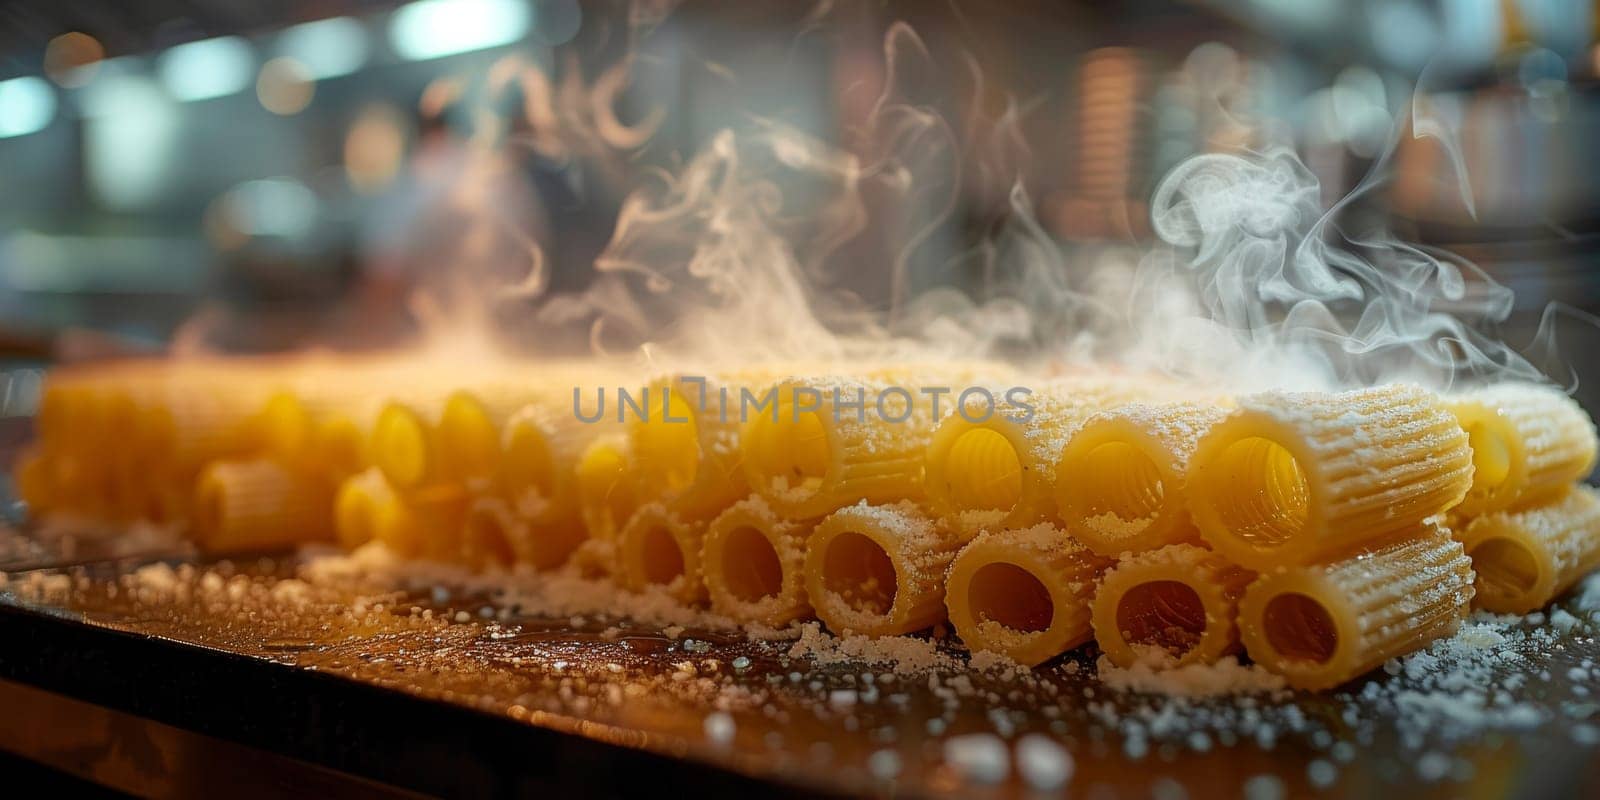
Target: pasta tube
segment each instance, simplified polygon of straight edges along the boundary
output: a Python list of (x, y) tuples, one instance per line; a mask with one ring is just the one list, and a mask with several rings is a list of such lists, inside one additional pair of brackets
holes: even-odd
[(18, 456), (12, 468), (12, 475), (17, 496), (27, 504), (31, 515), (41, 517), (61, 507), (62, 500), (55, 485), (53, 465), (35, 448), (31, 448)]
[(220, 461), (211, 463), (201, 474), (196, 485), (194, 521), (196, 542), (205, 551), (215, 553), (233, 553), (284, 547), (331, 536), (331, 499), (329, 491), (319, 483), (292, 472), (270, 460), (257, 459), (244, 461)]
[(334, 527), (337, 541), (345, 550), (353, 550), (377, 538), (377, 532), (385, 506), (399, 502), (398, 497), (388, 485), (379, 470), (370, 469), (346, 478), (340, 485), (334, 504)]
[(1110, 562), (1097, 556), (1047, 522), (1031, 528), (984, 532), (962, 549), (950, 567), (945, 599), (950, 619), (962, 641), (973, 651), (997, 652), (1025, 666), (1033, 666), (1088, 641), (1091, 633), (1091, 603), (1097, 583)]
[(678, 374), (652, 382), (639, 396), (642, 406), (628, 426), (629, 444), (640, 498), (663, 503), (672, 513), (685, 519), (707, 520), (749, 493), (746, 477), (740, 468), (739, 425), (741, 390), (751, 390), (765, 379), (743, 373), (692, 379)]
[(586, 448), (576, 467), (574, 480), (580, 516), (588, 538), (574, 555), (574, 560), (589, 574), (610, 574), (615, 568), (615, 546), (620, 530), (638, 507), (635, 489), (628, 472), (627, 439), (616, 434), (596, 439)]
[(1153, 648), (1163, 652), (1173, 666), (1211, 663), (1241, 648), (1236, 620), (1239, 599), (1255, 574), (1231, 564), (1213, 552), (1191, 544), (1175, 544), (1127, 556), (1105, 575), (1092, 604), (1092, 620), (1095, 638), (1107, 657), (1117, 666), (1128, 667), (1139, 661), (1142, 654)]
[(551, 526), (540, 525), (519, 514), (505, 498), (485, 494), (474, 499), (468, 513), (465, 542), (465, 553), (469, 562), (478, 565), (493, 563), (501, 565), (525, 564), (539, 570), (553, 569), (567, 562), (584, 539), (583, 531), (575, 525)]
[(961, 544), (960, 538), (910, 502), (875, 507), (864, 502), (837, 510), (818, 525), (808, 540), (804, 565), (806, 594), (818, 617), (834, 632), (878, 636), (901, 635), (929, 627), (945, 619), (943, 599), (944, 575)]
[(685, 519), (669, 511), (660, 503), (650, 503), (639, 507), (619, 535), (616, 579), (625, 588), (639, 593), (657, 587), (682, 604), (694, 605), (705, 601), (706, 592), (701, 561), (706, 524), (701, 521)]
[(1340, 393), (1265, 393), (1243, 399), (1239, 407), (1201, 438), (1191, 458), (1185, 484), (1191, 512), (1205, 540), (1228, 560), (1258, 571), (1313, 562), (1368, 541), (1409, 528), (1454, 506), (1464, 495), (1471, 481), (1472, 463), (1466, 435), (1435, 396), (1415, 386), (1396, 384)]
[(1469, 438), (1475, 468), (1471, 488), (1456, 510), (1462, 515), (1473, 516), (1516, 506), (1534, 504), (1563, 492), (1568, 485), (1589, 475), (1596, 457), (1596, 432), (1592, 420), (1574, 400), (1553, 387), (1512, 382), (1446, 399)]
[(469, 497), (457, 487), (435, 486), (407, 494), (373, 495), (376, 501), (371, 522), (373, 538), (400, 557), (449, 562), (461, 561), (462, 550), (461, 541)]
[(1459, 543), (1438, 527), (1423, 525), (1328, 563), (1277, 569), (1260, 577), (1247, 588), (1240, 604), (1239, 627), (1249, 657), (1299, 688), (1316, 690), (1334, 687), (1371, 670), (1388, 659), (1420, 649), (1435, 639), (1451, 635), (1465, 618), (1474, 595), (1472, 563)]
[(1582, 576), (1600, 566), (1600, 501), (1591, 487), (1570, 488), (1566, 494), (1542, 506), (1511, 512), (1500, 512), (1476, 518), (1458, 534), (1477, 574), (1476, 604), (1493, 612), (1524, 614), (1543, 607), (1574, 585)]
[(1226, 412), (1216, 406), (1187, 403), (1157, 404), (1132, 404), (1093, 416), (1071, 436), (1055, 469), (1054, 495), (1061, 522), (1070, 535), (1099, 554), (1109, 556), (1154, 549), (1169, 544), (1199, 539), (1187, 512), (1185, 477), (1196, 443)]
[(860, 501), (887, 503), (922, 497), (923, 458), (932, 432), (931, 406), (900, 384), (843, 378), (827, 379), (790, 379), (772, 388), (770, 411), (752, 412), (743, 432), (744, 471), (750, 486), (778, 512), (793, 518), (817, 517)]
[(501, 488), (519, 514), (540, 525), (574, 527), (582, 525), (580, 491), (577, 485), (578, 468), (588, 446), (595, 438), (611, 428), (600, 423), (586, 424), (568, 414), (562, 415), (547, 404), (526, 405), (514, 413), (504, 425), (501, 463), (499, 471)]
[(709, 523), (705, 538), (702, 564), (712, 609), (738, 621), (781, 627), (797, 619), (809, 617), (811, 610), (806, 598), (804, 568), (806, 540), (815, 522), (786, 520), (778, 516), (758, 495), (735, 504)]

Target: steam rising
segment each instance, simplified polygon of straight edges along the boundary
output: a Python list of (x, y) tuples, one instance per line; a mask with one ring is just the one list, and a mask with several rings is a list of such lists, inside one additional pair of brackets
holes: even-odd
[[(542, 342), (577, 332), (596, 355), (643, 355), (654, 362), (742, 362), (793, 358), (1001, 357), (1034, 362), (1111, 361), (1242, 389), (1273, 387), (1332, 388), (1401, 378), (1440, 387), (1507, 377), (1542, 380), (1541, 372), (1491, 333), (1512, 311), (1512, 293), (1467, 263), (1399, 241), (1382, 230), (1346, 230), (1344, 218), (1352, 199), (1380, 184), (1388, 167), (1383, 158), (1351, 196), (1325, 211), (1316, 179), (1289, 149), (1196, 156), (1178, 165), (1159, 183), (1151, 203), (1151, 223), (1161, 242), (1145, 250), (1111, 246), (1069, 259), (1038, 219), (1023, 178), (1034, 166), (1019, 128), (1031, 105), (1008, 97), (999, 115), (969, 113), (955, 125), (937, 88), (961, 77), (973, 87), (968, 109), (980, 109), (986, 88), (974, 58), (936, 60), (910, 27), (896, 23), (886, 33), (879, 94), (863, 124), (848, 129), (839, 148), (777, 120), (761, 119), (718, 133), (677, 171), (645, 174), (621, 206), (610, 241), (594, 264), (593, 281), (581, 292), (545, 293), (547, 267), (533, 244), (529, 275), (506, 296), (525, 300)], [(570, 77), (558, 89), (541, 70), (523, 65), (507, 69), (524, 85), (535, 150), (548, 157), (590, 159), (642, 147), (664, 120), (660, 109), (629, 129), (610, 111), (635, 56), (587, 87)], [(988, 232), (954, 259), (938, 255), (962, 232), (953, 216), (960, 200), (1006, 184)], [(1450, 143), (1438, 120), (1420, 115), (1409, 130)], [(940, 63), (967, 64), (963, 76), (936, 76)]]

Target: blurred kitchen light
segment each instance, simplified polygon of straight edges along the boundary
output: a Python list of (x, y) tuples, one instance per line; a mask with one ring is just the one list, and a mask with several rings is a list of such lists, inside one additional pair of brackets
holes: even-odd
[(1443, 37), (1438, 50), (1438, 59), (1455, 68), (1471, 68), (1489, 64), (1502, 44), (1504, 25), (1500, 3), (1481, 0), (1441, 0), (1439, 7), (1444, 23)]
[(397, 174), (404, 153), (405, 141), (400, 114), (392, 108), (384, 105), (374, 105), (362, 111), (346, 134), (343, 150), (345, 172), (352, 188), (362, 193), (374, 193), (386, 187)]
[(308, 106), (315, 93), (315, 83), (308, 68), (293, 57), (277, 57), (263, 65), (256, 82), (256, 89), (259, 102), (270, 112), (285, 116), (297, 114)]
[(538, 22), (538, 38), (542, 43), (553, 46), (563, 44), (571, 40), (581, 27), (583, 15), (581, 7), (577, 0), (540, 0), (536, 7), (536, 15)]
[(86, 87), (85, 110), (88, 120), (85, 131), (85, 154), (89, 186), (101, 202), (116, 208), (136, 207), (150, 201), (159, 195), (167, 178), (176, 143), (177, 112), (169, 96), (150, 79), (137, 75), (104, 75)]
[(249, 181), (239, 185), (228, 193), (223, 205), (230, 223), (237, 231), (252, 236), (271, 236), (292, 239), (303, 238), (310, 233), (317, 218), (318, 202), (314, 193), (302, 183), (291, 178), (274, 178)]
[(44, 79), (30, 76), (0, 81), (0, 138), (20, 136), (38, 131), (46, 127), (54, 117), (57, 105), (54, 91)]
[(1561, 56), (1550, 50), (1542, 48), (1535, 48), (1522, 55), (1517, 65), (1518, 81), (1525, 87), (1531, 87), (1541, 82), (1548, 81), (1565, 82), (1568, 76), (1567, 62)]
[(396, 10), (390, 18), (389, 35), (395, 51), (405, 59), (423, 60), (509, 44), (528, 34), (533, 22), (532, 8), (523, 0), (418, 0)]
[(360, 21), (347, 17), (339, 17), (293, 26), (286, 29), (279, 35), (277, 51), (280, 55), (292, 58), (304, 65), (313, 79), (322, 80), (350, 74), (361, 68), (371, 53), (367, 31)]
[(1413, 70), (1420, 70), (1434, 53), (1439, 37), (1439, 28), (1433, 16), (1419, 4), (1405, 0), (1384, 0), (1369, 6), (1369, 19), (1371, 41), (1378, 54), (1393, 65)]
[(234, 94), (250, 85), (254, 69), (254, 55), (248, 42), (241, 37), (228, 36), (177, 45), (163, 53), (158, 60), (158, 70), (163, 83), (174, 98), (180, 101), (198, 101)]
[(55, 37), (47, 44), (44, 59), (44, 70), (51, 80), (62, 87), (71, 88), (82, 86), (94, 77), (98, 65), (104, 57), (104, 49), (100, 42), (93, 37), (80, 32), (69, 32)]

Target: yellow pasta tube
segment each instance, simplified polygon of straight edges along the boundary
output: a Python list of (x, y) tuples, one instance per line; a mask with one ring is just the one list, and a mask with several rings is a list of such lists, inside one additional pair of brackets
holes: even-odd
[(881, 504), (922, 497), (923, 458), (932, 432), (933, 416), (927, 398), (916, 397), (917, 387), (848, 378), (787, 380), (771, 389), (769, 410), (752, 411), (743, 431), (744, 470), (750, 486), (780, 513), (795, 518), (817, 517), (860, 501)]
[(470, 498), (463, 490), (452, 486), (431, 486), (406, 494), (395, 493), (393, 501), (380, 503), (374, 519), (373, 534), (375, 539), (400, 556), (450, 563), (460, 562), (463, 557), (462, 541), (466, 516)]
[(368, 451), (374, 465), (382, 471), (391, 486), (402, 492), (411, 492), (427, 486), (441, 485), (447, 479), (436, 425), (443, 397), (425, 399), (389, 400), (378, 413), (372, 426)]
[(739, 426), (741, 391), (758, 385), (750, 375), (737, 373), (711, 376), (673, 376), (655, 381), (637, 395), (637, 407), (625, 406), (619, 397), (619, 412), (629, 417), (628, 437), (640, 497), (662, 503), (676, 515), (689, 519), (707, 520), (750, 492), (740, 465)]
[(327, 489), (317, 482), (296, 474), (268, 459), (221, 461), (210, 464), (201, 474), (196, 485), (194, 522), (196, 544), (209, 553), (229, 553), (276, 548), (328, 538), (331, 533), (331, 498)]
[(1459, 543), (1438, 527), (1422, 525), (1328, 563), (1278, 569), (1262, 575), (1248, 587), (1240, 603), (1239, 623), (1242, 640), (1251, 658), (1298, 688), (1317, 690), (1336, 686), (1365, 673), (1391, 658), (1418, 650), (1434, 640), (1452, 634), (1467, 615), (1474, 593), (1472, 563)]
[(1551, 386), (1510, 382), (1446, 399), (1469, 438), (1475, 468), (1471, 488), (1456, 510), (1469, 517), (1521, 505), (1534, 504), (1563, 492), (1568, 485), (1585, 477), (1593, 467), (1596, 454), (1596, 435), (1593, 421), (1573, 399)]
[(713, 610), (738, 621), (779, 627), (811, 615), (805, 588), (804, 565), (806, 539), (815, 525), (815, 521), (797, 521), (781, 518), (757, 495), (732, 506), (714, 519), (707, 528), (703, 547), (702, 568)]
[(1185, 483), (1191, 513), (1205, 540), (1228, 560), (1258, 571), (1313, 562), (1368, 541), (1411, 527), (1456, 505), (1471, 482), (1472, 464), (1466, 435), (1436, 396), (1412, 385), (1395, 384), (1339, 393), (1266, 393), (1242, 399), (1239, 407), (1202, 437), (1191, 457)]
[(577, 480), (578, 468), (588, 446), (596, 437), (615, 429), (604, 421), (591, 424), (579, 420), (569, 411), (564, 412), (554, 404), (540, 404), (523, 406), (504, 423), (501, 449), (503, 453), (499, 467), (499, 482), (502, 490), (519, 514), (536, 523), (547, 526), (579, 527), (582, 523), (581, 502)]
[(262, 449), (259, 410), (264, 400), (261, 380), (233, 374), (233, 370), (197, 369), (170, 377), (149, 396), (149, 404), (139, 415), (140, 430), (132, 431), (132, 439), (144, 442), (146, 462), (168, 466), (178, 472), (197, 470), (208, 461), (258, 454)]
[(961, 545), (961, 538), (910, 502), (873, 506), (864, 502), (837, 510), (817, 525), (807, 543), (804, 570), (807, 597), (819, 618), (834, 632), (880, 636), (900, 635), (927, 628), (944, 620), (944, 574)]
[(465, 553), (469, 562), (480, 566), (487, 563), (506, 564), (525, 564), (539, 570), (553, 569), (569, 561), (584, 538), (583, 530), (575, 525), (549, 526), (539, 524), (518, 513), (506, 499), (493, 495), (484, 495), (475, 498), (469, 510), (466, 532)]
[(1191, 544), (1173, 544), (1126, 556), (1106, 573), (1092, 602), (1092, 620), (1095, 638), (1107, 657), (1117, 666), (1130, 667), (1153, 649), (1163, 655), (1163, 662), (1173, 667), (1191, 664), (1209, 664), (1241, 648), (1236, 620), (1239, 599), (1256, 574), (1231, 564), (1213, 552)]
[(341, 482), (334, 504), (334, 527), (337, 541), (345, 550), (353, 550), (377, 538), (377, 532), (385, 506), (399, 502), (398, 497), (388, 485), (380, 471), (371, 469), (352, 475)]
[(1071, 436), (1055, 468), (1054, 496), (1061, 522), (1070, 535), (1103, 556), (1147, 550), (1199, 538), (1187, 511), (1185, 476), (1198, 439), (1227, 413), (1216, 406), (1191, 403), (1164, 404), (1131, 404), (1092, 416)]
[(1091, 603), (1097, 583), (1110, 562), (1093, 554), (1053, 525), (1042, 523), (1031, 528), (984, 532), (963, 548), (950, 567), (945, 596), (949, 617), (960, 638), (973, 651), (995, 652), (1030, 667), (1089, 641), (1091, 631)]
[(1494, 612), (1524, 614), (1543, 607), (1574, 585), (1584, 575), (1600, 566), (1600, 501), (1591, 487), (1579, 486), (1545, 505), (1513, 512), (1498, 512), (1473, 519), (1459, 534), (1477, 575), (1475, 604)]
[(684, 519), (669, 511), (660, 503), (650, 503), (640, 507), (619, 533), (616, 580), (626, 589), (637, 592), (658, 588), (685, 606), (705, 601), (706, 593), (701, 561), (706, 522)]
[(588, 537), (574, 555), (574, 560), (588, 574), (609, 574), (614, 571), (616, 561), (615, 546), (620, 530), (639, 506), (634, 484), (630, 479), (626, 437), (613, 434), (595, 440), (587, 446), (575, 469), (574, 482), (581, 520)]

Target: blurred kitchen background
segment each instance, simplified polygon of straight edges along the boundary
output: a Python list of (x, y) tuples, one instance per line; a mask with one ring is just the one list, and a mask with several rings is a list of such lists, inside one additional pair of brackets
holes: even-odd
[[(1403, 237), (1459, 252), (1518, 293), (1508, 340), (1528, 341), (1548, 301), (1600, 309), (1600, 82), (1599, 3), (1576, 0), (982, 0), (795, 3), (535, 0), (165, 0), (20, 3), (0, 5), (0, 342), (10, 366), (202, 341), (205, 346), (265, 352), (317, 342), (360, 348), (400, 341), (417, 327), (407, 298), (421, 264), (459, 256), (469, 236), (432, 214), (469, 170), (482, 170), (467, 207), (490, 209), (541, 247), (549, 288), (581, 290), (627, 192), (652, 170), (678, 167), (720, 129), (775, 117), (833, 143), (864, 123), (884, 76), (884, 32), (897, 20), (910, 24), (953, 87), (940, 91), (953, 119), (1005, 117), (1008, 97), (1016, 100), (1014, 135), (1031, 155), (1024, 182), (1045, 227), (1070, 255), (1149, 242), (1147, 198), (1163, 171), (1189, 155), (1292, 141), (1322, 183), (1325, 203), (1347, 194), (1396, 138), (1392, 178), (1360, 203)], [(948, 225), (918, 251), (929, 262), (956, 263), (1003, 207), (1009, 176), (969, 174), (961, 182)], [(1401, 135), (1419, 80), (1429, 91), (1424, 117), (1455, 125), (1477, 215), (1468, 214), (1449, 152), (1434, 139)], [(1559, 330), (1569, 358), (1596, 346), (1595, 329), (1570, 318)], [(23, 414), (33, 378), (10, 369), (0, 408)], [(488, 166), (463, 154), (487, 141), (497, 154)], [(986, 161), (970, 157), (959, 168), (976, 174)], [(528, 83), (526, 64), (548, 79)]]

